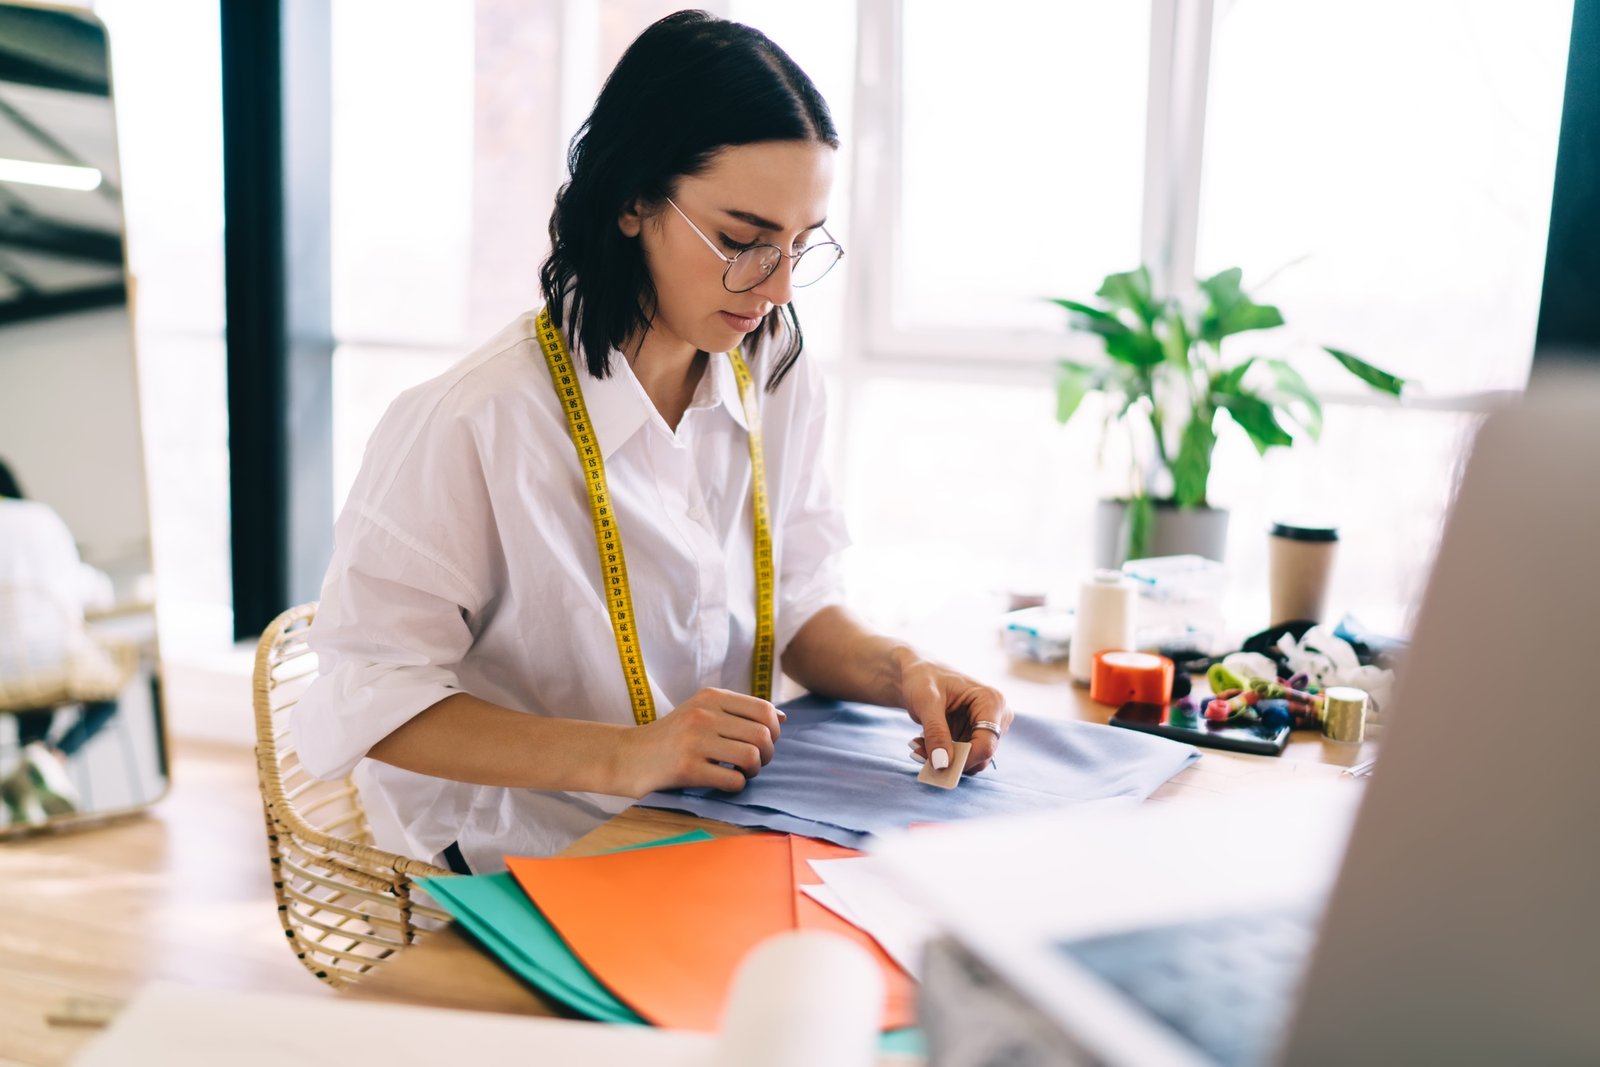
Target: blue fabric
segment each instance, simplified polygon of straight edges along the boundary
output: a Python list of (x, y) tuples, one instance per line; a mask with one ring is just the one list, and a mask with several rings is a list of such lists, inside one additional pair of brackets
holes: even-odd
[(762, 829), (820, 839), (858, 850), (866, 848), (870, 835), (766, 808), (746, 806), (726, 799), (731, 794), (713, 793), (708, 796), (671, 792), (651, 794), (640, 801), (640, 805), (675, 809), (739, 826)]
[(916, 781), (920, 767), (910, 756), (907, 743), (918, 731), (902, 710), (806, 697), (783, 706), (788, 715), (771, 763), (738, 794), (702, 790), (655, 792), (639, 801), (644, 806), (673, 809), (743, 825), (817, 837), (851, 847), (862, 847), (865, 837), (922, 822), (938, 823), (983, 816), (1021, 813), (1115, 797), (1143, 799), (1199, 756), (1195, 748), (1162, 738), (1102, 725), (1017, 715), (990, 769), (965, 778), (955, 790), (944, 790)]

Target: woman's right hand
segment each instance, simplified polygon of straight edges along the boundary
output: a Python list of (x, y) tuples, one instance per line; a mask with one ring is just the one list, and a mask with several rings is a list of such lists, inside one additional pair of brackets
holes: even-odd
[(624, 795), (639, 797), (660, 789), (708, 787), (727, 792), (737, 792), (771, 760), (785, 714), (768, 701), (729, 690), (706, 687), (653, 723), (623, 731), (618, 772)]

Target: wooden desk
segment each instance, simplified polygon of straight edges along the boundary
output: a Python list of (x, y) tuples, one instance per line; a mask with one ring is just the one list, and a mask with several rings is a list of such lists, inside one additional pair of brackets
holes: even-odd
[[(380, 967), (375, 974), (352, 988), (347, 995), (362, 999), (519, 1014), (571, 1016), (569, 1012), (514, 977), (454, 926), (433, 932)], [(1334, 778), (1371, 747), (1332, 743), (1311, 732), (1296, 732), (1284, 757), (1264, 757), (1202, 750), (1202, 758), (1161, 787), (1150, 799), (1157, 802), (1180, 802), (1187, 798), (1236, 792), (1291, 779)], [(1011, 660), (998, 647), (979, 649), (970, 642), (955, 648), (955, 655), (938, 647), (938, 632), (918, 645), (1000, 688), (1019, 712), (1105, 723), (1113, 709), (1092, 703), (1084, 690), (1069, 684), (1064, 668)], [(700, 829), (721, 837), (747, 833), (745, 829), (677, 812), (631, 808), (575, 842), (562, 855), (588, 855)], [(908, 738), (915, 731), (907, 721)]]

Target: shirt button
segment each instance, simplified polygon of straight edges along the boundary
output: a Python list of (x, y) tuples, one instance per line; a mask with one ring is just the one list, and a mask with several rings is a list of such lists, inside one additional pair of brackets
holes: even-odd
[(699, 507), (691, 507), (687, 512), (688, 519), (698, 522), (704, 518), (704, 513)]

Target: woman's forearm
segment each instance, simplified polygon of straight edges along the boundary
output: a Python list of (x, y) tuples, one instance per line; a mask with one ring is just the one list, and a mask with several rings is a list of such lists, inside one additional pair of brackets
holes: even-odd
[(540, 716), (518, 712), (460, 692), (429, 707), (371, 747), (369, 757), (419, 774), (476, 784), (553, 791), (592, 792), (615, 795), (629, 795), (624, 784), (621, 751), (628, 726)]
[(814, 614), (794, 637), (782, 654), (782, 671), (809, 691), (833, 698), (894, 706), (900, 702), (902, 672), (905, 664), (916, 658), (916, 653), (904, 642), (873, 632), (842, 606), (830, 606)]

